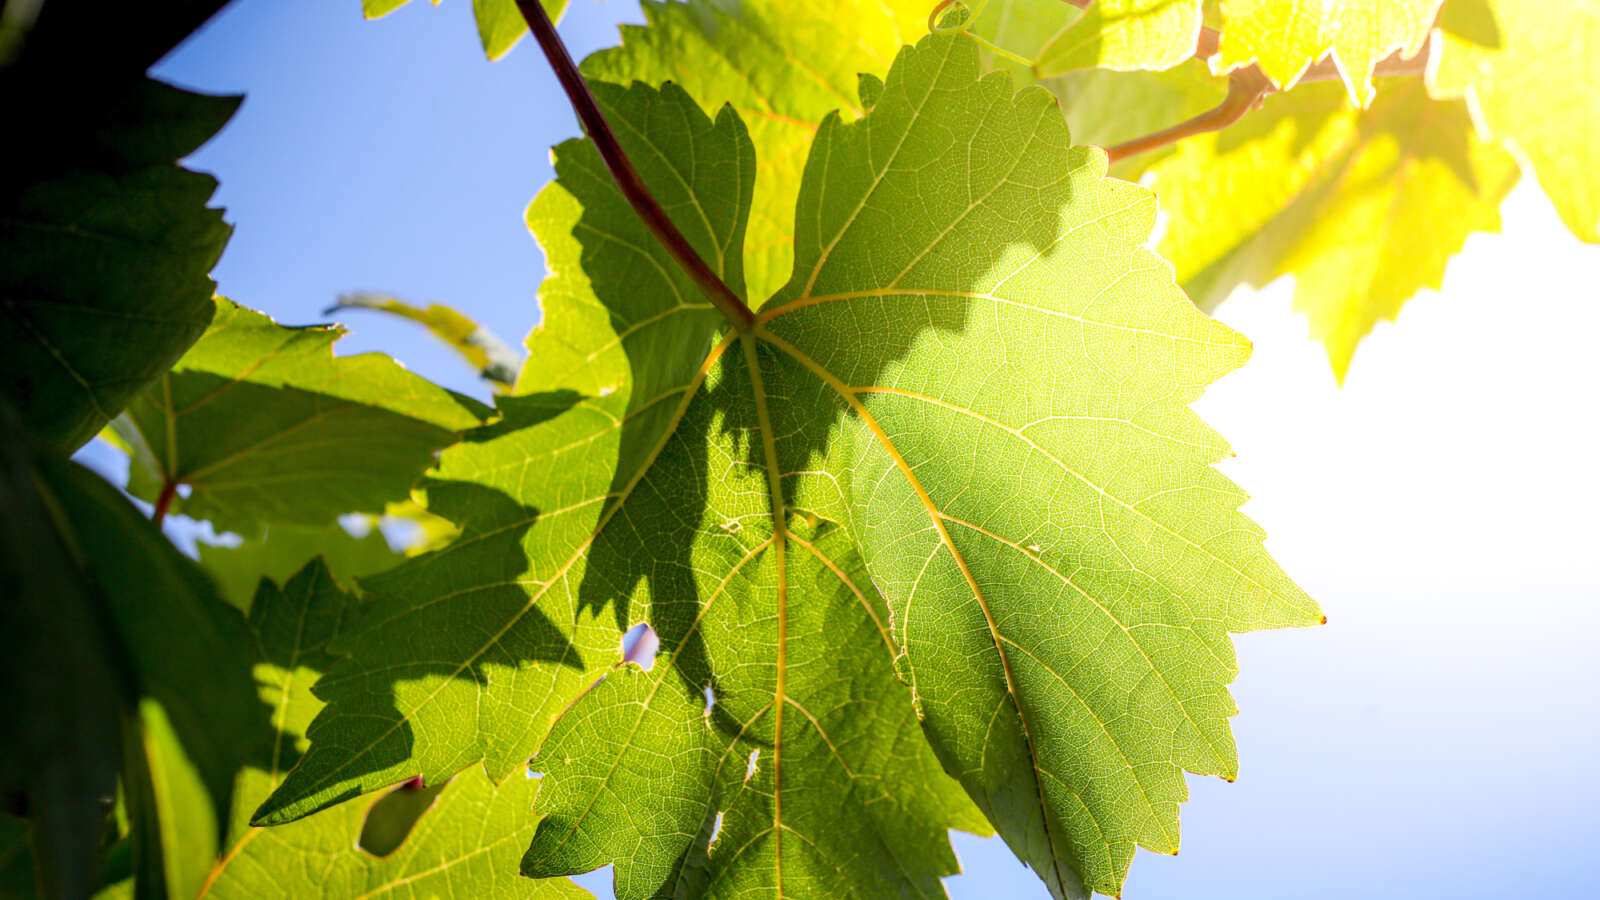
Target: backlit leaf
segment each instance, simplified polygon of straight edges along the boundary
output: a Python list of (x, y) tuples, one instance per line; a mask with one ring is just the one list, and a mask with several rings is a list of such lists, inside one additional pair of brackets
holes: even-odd
[[(494, 60), (503, 56), (528, 32), (528, 28), (514, 0), (472, 0), (481, 43), (489, 59)], [(369, 19), (382, 17), (408, 4), (412, 0), (362, 0), (364, 16)], [(540, 0), (553, 22), (559, 20), (569, 0)], [(435, 6), (441, 1), (433, 0)]]
[(1041, 48), (1035, 61), (1035, 70), (1041, 78), (1075, 69), (1098, 68), (1117, 70), (1147, 69), (1163, 71), (1194, 56), (1201, 23), (1201, 0), (1097, 0), (1090, 4), (1079, 19)]
[(1475, 116), (1487, 132), (1502, 140), (1527, 161), (1568, 227), (1582, 240), (1600, 243), (1600, 6), (1586, 0), (1477, 0), (1447, 3), (1440, 21), (1441, 42), (1439, 63), (1430, 75), (1431, 88), (1443, 96), (1466, 96)]
[(808, 148), (822, 118), (836, 110), (848, 120), (864, 114), (855, 89), (861, 73), (882, 77), (899, 48), (925, 34), (930, 0), (784, 2), (780, 0), (693, 0), (687, 3), (644, 0), (642, 7), (648, 27), (622, 26), (622, 46), (593, 53), (581, 66), (587, 78), (621, 84), (675, 82), (712, 115), (724, 104), (730, 104), (745, 121), (759, 161), (744, 251), (744, 269), (752, 304), (770, 296), (789, 277), (793, 255), (794, 204)]
[(1332, 85), (1308, 85), (1275, 97), (1226, 132), (1185, 140), (1175, 154), (1151, 168), (1150, 177), (1170, 217), (1161, 250), (1173, 262), (1180, 280), (1203, 308), (1212, 309), (1241, 284), (1261, 286), (1284, 274), (1295, 277), (1295, 306), (1310, 318), (1312, 334), (1324, 344), (1336, 375), (1342, 379), (1359, 341), (1381, 320), (1392, 319), (1406, 301), (1425, 288), (1438, 288), (1449, 260), (1472, 232), (1499, 230), (1499, 204), (1518, 178), (1515, 165), (1506, 153), (1476, 136), (1463, 104), (1429, 100), (1420, 82), (1387, 84), (1371, 110), (1354, 111)]
[(1421, 50), (1442, 0), (1221, 0), (1223, 22), (1220, 63), (1229, 68), (1255, 63), (1281, 89), (1295, 83), (1308, 67), (1330, 52), (1337, 64), (1351, 98), (1364, 107), (1373, 101), (1372, 73), (1377, 63), (1394, 52), (1409, 56)]
[[(1185, 405), (1247, 355), (1245, 340), (1196, 311), (1147, 249), (1155, 202), (1147, 190), (1106, 177), (1101, 154), (1073, 147), (1051, 95), (981, 75), (977, 43), (940, 34), (902, 51), (862, 120), (822, 119), (796, 201), (795, 271), (748, 334), (730, 334), (647, 237), (586, 146), (566, 145), (530, 217), (556, 272), (520, 389), (539, 393), (502, 401), (503, 418), (446, 455), (429, 494), (435, 510), (464, 524), (459, 542), (367, 584), (380, 596), (318, 689), (331, 705), (311, 727), (312, 751), (259, 814), (281, 822), (419, 768), (430, 780), (485, 758), (494, 777), (513, 773), (567, 703), (573, 704), (535, 764), (548, 774), (538, 807), (547, 817), (524, 864), (532, 875), (564, 874), (612, 860), (626, 897), (665, 891), (834, 891), (860, 878), (880, 891), (933, 896), (950, 863), (942, 829), (971, 822), (941, 764), (1059, 897), (1118, 891), (1136, 846), (1174, 851), (1184, 771), (1233, 776), (1230, 631), (1317, 623), (1321, 614), (1261, 550), (1259, 530), (1236, 512), (1244, 494), (1210, 468), (1228, 449)], [(732, 111), (705, 120), (682, 90), (599, 86), (600, 97), (648, 182), (706, 260), (742, 293), (739, 253), (753, 151)], [(574, 702), (579, 691), (618, 659), (617, 636), (641, 617), (660, 635), (659, 675), (624, 666)], [(648, 806), (649, 815), (626, 817), (617, 797)], [(915, 701), (928, 743), (913, 741)], [(916, 697), (887, 673), (892, 659)]]
[(347, 512), (381, 512), (387, 502), (403, 499), (439, 450), (482, 419), (478, 405), (410, 373), (381, 353), (335, 358), (330, 347), (344, 332), (336, 326), (283, 327), (261, 314), (219, 298), (215, 318), (204, 337), (168, 372), (136, 399), (115, 425), (119, 438), (134, 451), (129, 490), (151, 502), (164, 484), (186, 485), (191, 493), (171, 507), (197, 519), (210, 519), (218, 529), (253, 535), (269, 522), (318, 527)]
[(529, 812), (536, 784), (517, 777), (496, 788), (478, 771), (465, 773), (447, 785), (399, 847), (379, 858), (356, 845), (371, 804), (356, 801), (293, 824), (267, 829), (249, 827), (249, 815), (306, 749), (305, 728), (322, 705), (311, 693), (312, 683), (334, 661), (325, 648), (355, 611), (354, 599), (336, 584), (320, 558), (281, 584), (263, 581), (250, 608), (249, 622), (258, 653), (255, 674), (262, 702), (272, 710), (270, 751), (239, 776), (226, 849), (197, 896), (219, 898), (338, 898), (386, 896), (453, 896), (483, 898), (548, 898), (589, 896), (568, 882), (551, 881), (533, 885), (515, 875), (516, 857), (539, 821)]

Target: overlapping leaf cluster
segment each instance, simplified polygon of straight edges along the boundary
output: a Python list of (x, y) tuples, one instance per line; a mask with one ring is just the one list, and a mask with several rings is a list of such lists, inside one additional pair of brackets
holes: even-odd
[[(582, 66), (637, 171), (702, 259), (757, 313), (753, 327), (730, 327), (641, 223), (586, 140), (556, 148), (556, 177), (527, 212), (550, 269), (525, 366), (490, 408), (440, 389), (380, 356), (335, 357), (336, 327), (290, 328), (217, 297), (206, 275), (227, 235), (204, 178), (172, 163), (218, 129), (234, 105), (133, 79), (7, 183), (2, 303), (21, 352), (0, 365), (0, 546), (6, 585), (4, 674), (18, 712), (0, 788), (30, 822), (0, 821), (4, 885), (104, 896), (582, 896), (562, 875), (612, 865), (618, 896), (938, 896), (956, 865), (946, 831), (998, 832), (1059, 898), (1118, 893), (1137, 847), (1174, 853), (1186, 772), (1234, 777), (1231, 632), (1316, 623), (1321, 613), (1266, 555), (1237, 488), (1211, 468), (1228, 447), (1187, 405), (1249, 354), (1244, 339), (1200, 313), (1176, 282), (1209, 308), (1237, 286), (1287, 275), (1341, 374), (1362, 334), (1441, 273), (1470, 232), (1498, 228), (1497, 205), (1526, 166), (1580, 237), (1596, 239), (1594, 14), (1585, 4), (1199, 0), (992, 0), (960, 4), (927, 35), (929, 1), (646, 0), (646, 22)], [(1238, 125), (1112, 169), (1089, 146), (1137, 137), (1217, 103), (1228, 73), (1250, 65), (1279, 90)], [(129, 494), (242, 536), (240, 546), (180, 555), (128, 499), (63, 456), (107, 423), (132, 460)], [(363, 301), (427, 324), (480, 367), (506, 363), (453, 311)], [(498, 57), (527, 29), (513, 0), (474, 0), (485, 50)], [(420, 521), (427, 548), (401, 555), (379, 534), (351, 536), (339, 517)], [(662, 647), (649, 669), (623, 662), (618, 640), (644, 622)], [(1433, 33), (1427, 78), (1373, 81), (1387, 59), (1421, 52)], [(1554, 72), (1558, 127), (1515, 101)], [(1149, 249), (1158, 194), (1168, 213), (1160, 257)], [(25, 48), (31, 67), (59, 33), (42, 25)], [(1342, 85), (1297, 84), (1329, 57)], [(0, 68), (0, 90), (19, 97), (20, 70)], [(366, 0), (373, 17), (405, 0)]]
[[(1600, 191), (1591, 175), (1600, 165), (1593, 129), (1600, 120), (1600, 68), (1594, 48), (1600, 15), (1587, 4), (1419, 0), (1378, 4), (1340, 0), (1221, 0), (1211, 12), (1200, 2), (1099, 2), (1080, 18), (1047, 0), (974, 3), (979, 15), (961, 30), (997, 49), (996, 64), (1042, 83), (1060, 97), (1077, 139), (1107, 147), (1176, 124), (1222, 101), (1227, 72), (1253, 67), (1279, 89), (1237, 124), (1119, 164), (1117, 174), (1142, 179), (1156, 190), (1171, 221), (1160, 246), (1201, 308), (1212, 309), (1241, 285), (1261, 286), (1285, 274), (1296, 281), (1295, 305), (1310, 319), (1312, 334), (1324, 344), (1336, 375), (1344, 377), (1360, 339), (1420, 291), (1439, 288), (1448, 262), (1471, 233), (1499, 230), (1499, 205), (1524, 170), (1536, 176), (1573, 233), (1585, 241), (1600, 241)], [(1174, 7), (1220, 31), (1220, 40), (1181, 52), (1157, 38), (1190, 30), (1150, 29), (1152, 17), (1179, 15)], [(1335, 74), (1345, 89), (1297, 81), (1321, 64), (1320, 76)], [(1373, 79), (1385, 60), (1402, 64), (1408, 76)]]
[[(825, 44), (827, 16), (731, 5), (647, 6), (652, 24), (589, 62), (596, 92), (642, 177), (711, 268), (762, 313), (755, 331), (732, 332), (638, 221), (585, 141), (557, 148), (557, 178), (528, 212), (551, 268), (525, 371), (495, 420), (445, 452), (426, 487), (431, 509), (462, 526), (458, 541), (365, 582), (372, 604), (329, 648), (340, 660), (316, 687), (328, 706), (309, 728), (310, 750), (256, 816), (270, 828), (417, 773), (431, 783), (481, 763), (495, 781), (539, 771), (541, 825), (522, 863), (528, 875), (551, 876), (614, 864), (620, 897), (739, 892), (937, 896), (954, 865), (944, 830), (997, 828), (1060, 896), (1117, 891), (1136, 846), (1174, 850), (1183, 770), (1232, 775), (1229, 630), (1317, 622), (1320, 613), (1261, 552), (1258, 532), (1235, 511), (1243, 496), (1209, 467), (1227, 448), (1185, 408), (1207, 383), (1244, 360), (1244, 342), (1195, 311), (1147, 249), (1155, 204), (1147, 191), (1105, 178), (1103, 156), (1074, 147), (1050, 94), (981, 73), (977, 45), (946, 34), (895, 50), (921, 20), (883, 13), (884, 48)], [(618, 665), (620, 632), (643, 620), (663, 644), (651, 670)], [(708, 50), (692, 68), (667, 51), (689, 43)], [(731, 72), (762, 81), (725, 94)], [(808, 77), (779, 82), (774, 74), (800, 64)]]

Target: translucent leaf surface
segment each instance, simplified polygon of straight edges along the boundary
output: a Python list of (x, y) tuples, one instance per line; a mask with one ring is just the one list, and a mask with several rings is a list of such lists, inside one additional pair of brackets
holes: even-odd
[[(13, 405), (28, 431), (69, 452), (91, 437), (200, 336), (211, 318), (213, 283), (208, 276), (232, 230), (207, 203), (217, 184), (212, 178), (180, 169), (174, 160), (192, 152), (226, 123), (238, 99), (201, 96), (144, 79), (128, 85), (110, 84), (92, 97), (43, 89), (49, 75), (8, 70), (0, 85), (10, 132), (27, 136), (0, 176), (0, 242), (7, 248), (0, 260), (0, 329), (11, 339), (0, 359), (0, 395)], [(62, 116), (62, 105), (71, 105), (73, 119)]]
[(1330, 52), (1339, 68), (1351, 98), (1364, 107), (1373, 101), (1372, 73), (1377, 63), (1397, 51), (1409, 56), (1422, 48), (1442, 0), (1221, 0), (1223, 22), (1220, 63), (1230, 68), (1255, 63), (1280, 88), (1290, 87), (1308, 67)]
[(498, 336), (454, 308), (439, 304), (418, 307), (387, 295), (359, 292), (341, 296), (336, 304), (323, 311), (326, 316), (345, 309), (368, 309), (416, 322), (455, 350), (487, 380), (499, 387), (508, 387), (522, 366), (522, 356)]
[(1477, 137), (1463, 104), (1430, 101), (1419, 81), (1397, 82), (1386, 87), (1372, 108), (1362, 113), (1349, 107), (1335, 86), (1307, 85), (1268, 99), (1264, 107), (1221, 134), (1194, 137), (1149, 172), (1170, 217), (1161, 250), (1173, 263), (1180, 279), (1199, 305), (1210, 310), (1241, 284), (1260, 286), (1282, 275), (1295, 276), (1295, 305), (1310, 318), (1312, 334), (1324, 344), (1336, 375), (1343, 378), (1358, 343), (1378, 321), (1394, 318), (1403, 304), (1423, 288), (1438, 288), (1449, 260), (1473, 231), (1498, 231), (1500, 202), (1518, 178), (1515, 164), (1505, 152)]
[(1600, 6), (1586, 0), (1479, 0), (1447, 4), (1440, 20), (1441, 42), (1439, 61), (1429, 80), (1437, 94), (1467, 97), (1475, 115), (1488, 132), (1501, 139), (1525, 158), (1568, 227), (1582, 240), (1600, 243)]
[(120, 439), (134, 451), (129, 490), (153, 502), (164, 484), (187, 485), (191, 493), (171, 507), (230, 531), (253, 535), (269, 522), (319, 527), (348, 512), (381, 512), (387, 502), (404, 499), (438, 449), (454, 442), (459, 431), (480, 423), (478, 405), (410, 373), (381, 353), (335, 358), (330, 347), (344, 332), (336, 326), (283, 327), (261, 314), (219, 298), (216, 316), (203, 338), (168, 372), (136, 399), (115, 426)]
[(926, 0), (784, 2), (780, 0), (693, 0), (687, 3), (644, 0), (642, 7), (648, 27), (622, 26), (622, 46), (594, 53), (582, 63), (585, 77), (621, 84), (674, 82), (696, 99), (709, 114), (729, 103), (745, 121), (759, 161), (744, 253), (744, 271), (753, 303), (768, 297), (789, 277), (793, 256), (794, 203), (808, 147), (822, 118), (835, 111), (852, 120), (864, 112), (855, 90), (861, 73), (882, 78), (899, 48), (924, 34), (931, 3)]
[[(1047, 91), (1014, 92), (1004, 74), (981, 78), (977, 43), (943, 34), (902, 51), (885, 81), (863, 80), (871, 109), (858, 122), (822, 119), (796, 200), (794, 272), (746, 335), (728, 333), (621, 202), (587, 145), (562, 146), (557, 178), (529, 214), (554, 271), (518, 397), (501, 401), (504, 418), (446, 454), (429, 494), (433, 509), (463, 523), (460, 541), (367, 584), (380, 599), (336, 651), (349, 654), (317, 688), (331, 705), (311, 726), (312, 750), (258, 815), (281, 822), (421, 770), (430, 781), (483, 759), (495, 778), (514, 773), (569, 703), (537, 766), (547, 774), (538, 807), (547, 817), (523, 865), (534, 875), (564, 874), (611, 860), (627, 897), (678, 889), (716, 894), (838, 891), (859, 879), (875, 892), (934, 896), (951, 864), (943, 829), (975, 825), (944, 767), (1059, 897), (1118, 890), (1136, 846), (1175, 850), (1184, 771), (1233, 775), (1230, 630), (1316, 623), (1321, 613), (1262, 552), (1259, 530), (1236, 512), (1244, 495), (1209, 467), (1227, 447), (1185, 407), (1208, 383), (1245, 360), (1245, 341), (1195, 310), (1147, 248), (1155, 201), (1147, 190), (1106, 177), (1103, 155), (1070, 147), (1064, 121)], [(741, 294), (740, 247), (756, 159), (735, 113), (706, 119), (682, 90), (598, 86), (601, 101), (645, 179), (705, 259)], [(649, 674), (627, 665), (572, 702), (619, 657), (620, 632), (643, 617), (660, 637), (662, 652)]]
[(262, 701), (272, 710), (270, 751), (239, 777), (226, 850), (211, 872), (198, 896), (220, 898), (318, 898), (450, 896), (482, 898), (573, 898), (590, 896), (567, 881), (549, 881), (534, 885), (516, 876), (516, 858), (539, 821), (529, 812), (537, 784), (515, 777), (497, 788), (478, 771), (465, 773), (447, 786), (398, 848), (379, 858), (356, 846), (370, 803), (352, 802), (293, 824), (267, 829), (249, 827), (249, 813), (281, 780), (306, 747), (304, 729), (322, 705), (310, 691), (315, 680), (333, 661), (326, 648), (355, 610), (354, 599), (335, 583), (319, 558), (281, 585), (264, 580), (250, 609), (249, 623), (258, 652), (255, 674)]
[(1077, 21), (1041, 48), (1035, 62), (1035, 70), (1041, 78), (1076, 69), (1099, 68), (1118, 70), (1148, 69), (1162, 71), (1194, 56), (1201, 23), (1201, 0), (1095, 0)]
[[(490, 60), (502, 58), (529, 30), (514, 0), (473, 0), (473, 7), (481, 43)], [(362, 0), (364, 15), (369, 19), (382, 17), (408, 4), (412, 0)], [(554, 21), (558, 22), (569, 0), (540, 0), (546, 11)], [(441, 1), (433, 0), (435, 6)]]

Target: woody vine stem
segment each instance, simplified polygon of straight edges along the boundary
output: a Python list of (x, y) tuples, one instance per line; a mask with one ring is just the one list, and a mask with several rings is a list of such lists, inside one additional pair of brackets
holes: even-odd
[(591, 140), (625, 198), (646, 226), (713, 305), (742, 334), (754, 329), (755, 318), (750, 309), (704, 261), (658, 203), (635, 170), (539, 0), (517, 0), (517, 6), (561, 84), (584, 130)]

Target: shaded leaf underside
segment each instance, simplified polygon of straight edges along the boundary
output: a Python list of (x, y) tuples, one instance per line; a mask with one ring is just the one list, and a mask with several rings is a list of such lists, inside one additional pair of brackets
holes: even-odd
[(172, 507), (198, 519), (210, 519), (218, 529), (254, 535), (271, 521), (316, 528), (348, 512), (381, 512), (387, 502), (402, 500), (439, 449), (454, 442), (459, 432), (480, 422), (477, 405), (428, 382), (378, 353), (335, 358), (330, 347), (344, 332), (336, 327), (286, 328), (253, 311), (218, 298), (216, 316), (204, 337), (168, 372), (136, 398), (116, 424), (116, 434), (130, 449), (133, 460), (129, 489), (134, 495), (153, 502), (165, 484), (187, 485), (193, 493)]
[[(1183, 770), (1232, 775), (1230, 631), (1316, 622), (1321, 615), (1261, 551), (1259, 530), (1235, 511), (1243, 494), (1209, 468), (1227, 447), (1185, 408), (1206, 384), (1244, 360), (1244, 340), (1198, 313), (1146, 249), (1155, 204), (1143, 189), (1104, 178), (1103, 156), (1069, 146), (1062, 119), (1045, 91), (1013, 93), (1005, 76), (980, 79), (976, 45), (941, 35), (903, 51), (861, 121), (823, 120), (797, 196), (794, 274), (747, 337), (731, 336), (638, 224), (586, 144), (562, 145), (556, 183), (529, 210), (552, 270), (519, 396), (501, 401), (502, 418), (446, 453), (429, 491), (433, 509), (463, 525), (459, 542), (368, 583), (376, 604), (333, 649), (348, 656), (316, 688), (331, 705), (312, 725), (310, 754), (257, 815), (280, 822), (420, 771), (432, 782), (481, 759), (496, 780), (515, 772), (570, 703), (535, 767), (547, 772), (542, 825), (524, 866), (544, 876), (615, 862), (622, 896), (649, 896), (687, 882), (712, 895), (806, 887), (933, 894), (951, 862), (942, 829), (977, 825), (941, 764), (1059, 896), (1117, 891), (1135, 846), (1175, 850)], [(734, 112), (707, 119), (681, 89), (596, 89), (642, 175), (704, 258), (742, 293), (744, 227), (756, 156)], [(627, 666), (573, 701), (618, 659), (617, 635), (640, 618), (656, 627), (664, 652), (648, 675)], [(914, 690), (927, 743), (917, 741), (911, 694), (887, 670), (893, 659)]]

